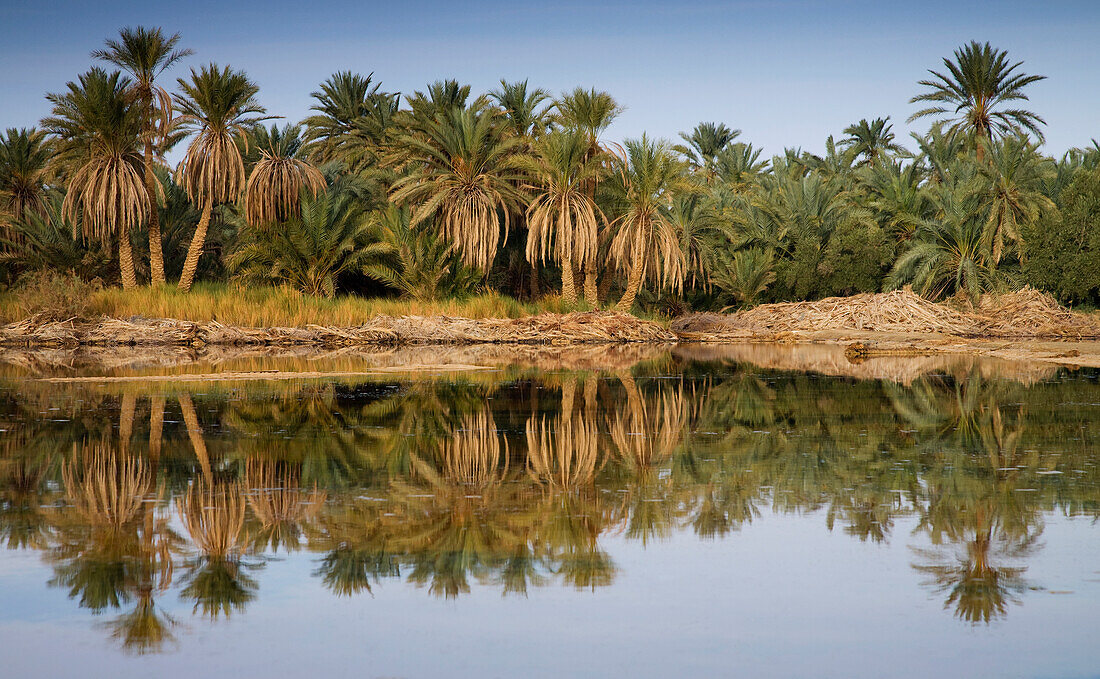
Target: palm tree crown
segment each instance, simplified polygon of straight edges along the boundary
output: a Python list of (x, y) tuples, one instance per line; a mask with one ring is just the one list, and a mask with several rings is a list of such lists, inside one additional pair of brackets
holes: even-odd
[(1040, 126), (1045, 124), (1044, 119), (1025, 109), (1003, 108), (1005, 103), (1029, 99), (1023, 91), (1027, 85), (1043, 80), (1046, 76), (1030, 75), (1017, 71), (1023, 62), (1010, 63), (1006, 51), (996, 49), (988, 43), (973, 42), (954, 51), (954, 61), (944, 57), (945, 73), (929, 70), (934, 78), (918, 82), (930, 90), (912, 98), (909, 103), (927, 102), (932, 105), (911, 115), (909, 121), (928, 116), (945, 116), (952, 124), (950, 130), (962, 132), (973, 137), (982, 157), (982, 142), (990, 141), (994, 135), (999, 136), (1029, 132), (1035, 135), (1041, 142), (1044, 138)]

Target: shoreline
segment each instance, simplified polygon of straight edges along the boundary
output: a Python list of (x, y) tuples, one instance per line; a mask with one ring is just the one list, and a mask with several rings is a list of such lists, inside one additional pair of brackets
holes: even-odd
[(966, 356), (1071, 368), (1100, 367), (1100, 339), (1059, 336), (1034, 337), (962, 336), (939, 332), (905, 332), (893, 330), (808, 330), (773, 332), (683, 331), (680, 318), (667, 329), (656, 322), (608, 312), (579, 312), (571, 314), (546, 314), (518, 319), (472, 319), (449, 317), (378, 317), (356, 328), (244, 328), (166, 319), (30, 322), (0, 326), (0, 363), (17, 364), (37, 355), (56, 353), (56, 366), (76, 356), (107, 366), (115, 355), (153, 356), (175, 354), (172, 364), (202, 361), (211, 356), (291, 352), (312, 357), (345, 353), (349, 356), (368, 356), (388, 352), (416, 352), (408, 368), (441, 363), (431, 358), (441, 349), (464, 352), (458, 363), (482, 367), (487, 355), (495, 364), (510, 357), (572, 369), (619, 368), (666, 351), (712, 354), (732, 358), (778, 351), (812, 352), (815, 346), (830, 356), (831, 370), (841, 374), (874, 374), (883, 362), (903, 363), (934, 356)]

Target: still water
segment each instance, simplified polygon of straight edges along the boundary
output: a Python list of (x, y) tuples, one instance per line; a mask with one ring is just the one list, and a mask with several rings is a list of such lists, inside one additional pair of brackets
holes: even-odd
[[(424, 371), (360, 374), (410, 359), (367, 355), (256, 357), (191, 362), (154, 357), (82, 363), (52, 355), (5, 357), (0, 388), (0, 675), (7, 677), (291, 677), (614, 677), (1100, 677), (1100, 388), (1098, 372), (957, 358), (877, 359), (854, 365), (823, 349), (728, 347), (724, 348), (451, 357), (421, 349), (435, 367)], [(156, 376), (248, 370), (340, 372), (307, 379), (160, 379)]]

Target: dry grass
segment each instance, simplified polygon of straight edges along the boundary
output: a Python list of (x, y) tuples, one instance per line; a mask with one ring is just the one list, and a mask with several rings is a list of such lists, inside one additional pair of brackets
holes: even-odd
[(917, 295), (907, 288), (893, 292), (828, 298), (817, 301), (767, 304), (728, 315), (698, 314), (675, 320), (670, 328), (681, 338), (686, 340), (774, 338), (784, 333), (831, 331), (873, 331), (903, 333), (931, 333), (967, 337), (1100, 338), (1100, 320), (1094, 315), (1078, 313), (1061, 306), (1047, 294), (1026, 287), (1020, 291), (998, 296), (984, 295), (978, 306), (955, 307), (949, 304), (932, 302)]
[[(310, 296), (288, 288), (240, 286), (200, 282), (187, 294), (172, 286), (138, 288), (125, 291), (119, 288), (109, 288), (91, 292), (83, 313), (88, 316), (167, 318), (197, 322), (217, 321), (227, 325), (251, 327), (304, 327), (308, 324), (345, 327), (359, 325), (378, 315), (457, 316), (473, 318), (518, 318), (538, 313), (571, 311), (560, 297), (547, 297), (531, 305), (497, 293), (489, 293), (465, 298), (424, 302), (402, 299), (343, 296), (332, 299)], [(0, 294), (0, 322), (9, 323), (24, 319), (42, 310), (37, 302), (29, 306), (25, 295), (13, 291)]]

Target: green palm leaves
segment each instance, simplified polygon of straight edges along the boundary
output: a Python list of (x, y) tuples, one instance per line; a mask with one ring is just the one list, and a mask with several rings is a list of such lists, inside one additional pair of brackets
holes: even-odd
[(246, 279), (278, 282), (312, 295), (331, 297), (335, 295), (338, 277), (344, 272), (360, 272), (388, 251), (374, 236), (363, 211), (350, 192), (337, 187), (312, 197), (303, 189), (301, 197), (301, 214), (285, 221), (256, 228), (244, 228), (241, 243), (228, 257), (228, 265)]
[(19, 129), (10, 128), (4, 133), (0, 133), (0, 223), (21, 221), (31, 213), (43, 216), (47, 213), (46, 175), (52, 151), (43, 131), (25, 128)]
[(910, 116), (909, 121), (929, 116), (944, 117), (951, 124), (950, 131), (962, 133), (976, 141), (980, 160), (983, 156), (982, 143), (990, 141), (996, 136), (1014, 135), (1029, 132), (1043, 141), (1041, 127), (1046, 122), (1036, 114), (1023, 109), (1005, 107), (1013, 102), (1029, 100), (1023, 90), (1028, 85), (1043, 80), (1045, 76), (1028, 75), (1017, 70), (1023, 62), (1010, 63), (1007, 52), (992, 47), (989, 43), (972, 42), (955, 50), (954, 60), (943, 58), (945, 72), (929, 71), (935, 78), (919, 81), (930, 90), (912, 98), (910, 103), (926, 103), (931, 104)]

